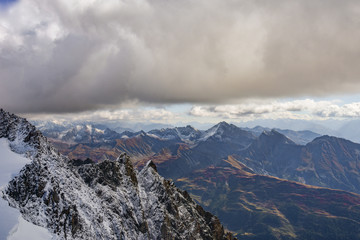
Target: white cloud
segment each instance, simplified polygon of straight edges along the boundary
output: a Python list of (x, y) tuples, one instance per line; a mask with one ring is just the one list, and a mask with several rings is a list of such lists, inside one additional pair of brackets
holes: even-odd
[(70, 121), (99, 121), (97, 122), (106, 121), (116, 121), (139, 122), (174, 122), (180, 118), (179, 114), (176, 114), (163, 108), (128, 108), (130, 109), (110, 110), (106, 110), (106, 109), (94, 111), (89, 111), (80, 113), (66, 114), (36, 114), (24, 115), (28, 118), (34, 120), (43, 120), (63, 122)]
[(338, 118), (353, 118), (360, 117), (360, 102), (353, 102), (355, 103), (346, 104), (341, 106), (337, 105), (330, 105), (326, 108), (322, 109), (317, 109), (313, 112), (317, 115), (321, 117), (327, 118), (331, 117)]
[(327, 119), (332, 118), (339, 119), (360, 117), (360, 102), (355, 102), (347, 104), (343, 104), (339, 101), (317, 101), (310, 99), (304, 99), (306, 100), (283, 101), (283, 102), (274, 100), (272, 101), (260, 101), (258, 100), (253, 102), (249, 101), (241, 104), (225, 105), (216, 105), (212, 106), (206, 105), (198, 105), (192, 107), (189, 113), (191, 116), (200, 117), (222, 118), (226, 119), (253, 120), (258, 118), (269, 119), (279, 119), (283, 118), (308, 120), (313, 119)]
[(154, 108), (156, 109), (132, 109), (120, 110), (110, 111), (102, 110), (89, 113), (92, 119), (105, 120), (117, 120), (136, 121), (141, 122), (152, 121), (159, 122), (157, 121), (162, 121), (173, 120), (177, 118), (176, 114), (173, 113), (165, 109), (158, 109)]

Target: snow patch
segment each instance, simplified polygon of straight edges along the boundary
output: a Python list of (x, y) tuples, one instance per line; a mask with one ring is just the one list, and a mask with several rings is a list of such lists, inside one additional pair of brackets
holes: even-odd
[(7, 240), (20, 240), (29, 239), (44, 240), (55, 239), (49, 232), (46, 228), (40, 227), (33, 224), (27, 221), (20, 215), (18, 218), (18, 223), (10, 232), (7, 238)]
[(147, 134), (148, 136), (154, 138), (159, 139), (162, 140), (160, 139), (164, 139), (166, 138), (162, 138), (154, 134), (148, 133)]
[(220, 124), (218, 124), (208, 130), (204, 132), (203, 136), (198, 140), (202, 141), (205, 141), (212, 136), (214, 136), (218, 131)]
[(94, 128), (94, 130), (96, 133), (103, 134), (105, 133), (105, 131), (97, 128)]
[(41, 240), (48, 239), (52, 239), (52, 235), (48, 231), (47, 229), (37, 226), (24, 220), (18, 210), (9, 206), (8, 202), (3, 198), (3, 191), (6, 187), (9, 181), (15, 177), (25, 165), (32, 161), (22, 156), (11, 151), (10, 146), (10, 142), (4, 138), (0, 138), (0, 207), (1, 211), (0, 218), (0, 239), (16, 240), (25, 239), (37, 239)]
[(0, 185), (2, 189), (13, 177), (17, 175), (22, 168), (22, 167), (31, 162), (32, 161), (22, 156), (11, 151), (9, 144), (10, 144), (8, 140), (4, 138), (0, 138)]

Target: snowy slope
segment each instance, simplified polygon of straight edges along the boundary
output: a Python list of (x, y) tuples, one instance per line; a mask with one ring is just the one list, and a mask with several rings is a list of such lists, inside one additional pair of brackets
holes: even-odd
[(9, 206), (8, 202), (2, 198), (2, 190), (6, 187), (8, 182), (15, 176), (16, 176), (25, 165), (31, 162), (30, 160), (22, 156), (11, 151), (8, 140), (4, 138), (0, 138), (0, 207), (1, 211), (0, 218), (0, 239), (16, 240), (17, 239), (37, 239), (42, 240), (51, 239), (52, 235), (48, 231), (47, 229), (37, 226), (23, 219), (18, 209), (13, 208)]

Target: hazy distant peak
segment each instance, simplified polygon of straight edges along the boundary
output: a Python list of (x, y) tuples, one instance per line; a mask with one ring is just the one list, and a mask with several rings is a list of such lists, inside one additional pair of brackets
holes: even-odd
[(232, 128), (239, 128), (233, 124), (230, 124), (225, 121), (221, 121), (223, 122), (220, 122), (213, 127), (216, 127), (225, 129)]
[(230, 124), (224, 121), (220, 122), (204, 132), (219, 132), (224, 130), (233, 129), (239, 129), (239, 130), (241, 129), (236, 126), (232, 124)]
[(190, 125), (186, 125), (185, 127), (176, 127), (176, 129), (181, 130), (195, 131), (199, 131), (199, 130)]
[(356, 143), (355, 143), (349, 140), (342, 138), (335, 137), (335, 136), (324, 135), (316, 138), (310, 143), (308, 145), (320, 144), (321, 143), (326, 142), (334, 144), (341, 143), (348, 143), (358, 145), (360, 144)]
[(141, 136), (141, 137), (149, 135), (144, 131), (142, 130), (139, 132), (138, 132), (137, 136)]
[(262, 142), (266, 141), (270, 141), (274, 143), (294, 144), (296, 144), (296, 143), (284, 135), (274, 129), (273, 129), (269, 131), (265, 130), (263, 132), (259, 137), (259, 140)]

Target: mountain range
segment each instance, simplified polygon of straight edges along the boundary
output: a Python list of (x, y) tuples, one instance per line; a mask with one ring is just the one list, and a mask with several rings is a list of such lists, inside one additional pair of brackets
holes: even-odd
[[(358, 178), (359, 170), (358, 158), (359, 144), (340, 138), (319, 135), (308, 131), (297, 132), (289, 130), (269, 129), (258, 127), (250, 129), (239, 128), (234, 125), (222, 122), (205, 131), (200, 131), (190, 126), (138, 132), (129, 131), (117, 134), (117, 138), (97, 141), (95, 136), (90, 142), (75, 142), (60, 150), (72, 158), (86, 159), (96, 155), (100, 158), (92, 158), (100, 164), (111, 157), (124, 152), (130, 155), (137, 169), (147, 169), (149, 160), (156, 165), (156, 169), (161, 175), (174, 180), (176, 185), (185, 190), (206, 210), (216, 214), (227, 229), (235, 233), (237, 239), (359, 239), (360, 212), (358, 207), (360, 202)], [(66, 144), (64, 140), (52, 139), (55, 144)]]
[[(73, 159), (84, 159), (89, 158), (95, 161), (101, 161), (105, 159), (114, 160), (121, 152), (125, 152), (130, 155), (137, 166), (143, 166), (149, 159), (159, 164), (159, 170), (164, 177), (179, 176), (194, 170), (213, 164), (220, 158), (230, 154), (237, 153), (241, 150), (246, 148), (256, 137), (253, 133), (241, 129), (233, 125), (222, 122), (205, 131), (200, 131), (190, 126), (170, 129), (153, 130), (148, 132), (141, 131), (136, 133), (128, 131), (118, 134), (118, 139), (108, 138), (104, 142), (105, 132), (98, 139), (100, 140), (94, 140), (95, 135), (88, 131), (89, 127), (77, 127), (83, 131), (78, 133), (79, 137), (74, 136), (72, 139), (82, 139), (83, 141), (71, 144), (63, 137), (69, 135), (69, 133), (58, 135), (62, 138), (51, 138), (52, 135), (48, 135), (51, 142), (64, 154)], [(96, 134), (101, 131), (95, 130)], [(70, 133), (75, 132), (69, 129)]]
[[(18, 173), (5, 174), (11, 176), (11, 181), (1, 187), (1, 197), (12, 207), (20, 211), (21, 217), (30, 223), (47, 229), (53, 239), (232, 239), (231, 234), (227, 234), (217, 218), (198, 205), (192, 200), (187, 192), (180, 190), (170, 181), (166, 180), (157, 173), (156, 167), (150, 160), (140, 172), (134, 169), (128, 156), (124, 153), (119, 156), (116, 161), (103, 161), (99, 163), (72, 161), (58, 152), (37, 129), (24, 119), (0, 109), (0, 139), (5, 139), (9, 150), (29, 160)], [(25, 233), (26, 229), (22, 229), (18, 223), (9, 233), (8, 238), (14, 237), (19, 231)], [(6, 169), (17, 160), (1, 160), (6, 163)], [(2, 215), (1, 225), (6, 224), (6, 216)]]
[[(175, 179), (198, 169), (217, 164), (221, 160), (230, 156), (241, 162), (258, 174), (268, 175), (312, 185), (350, 191), (360, 193), (359, 159), (360, 145), (344, 139), (327, 136), (321, 136), (310, 131), (302, 131), (298, 132), (289, 130), (268, 129), (260, 127), (249, 129), (243, 129), (227, 122), (222, 122), (205, 131), (200, 131), (190, 126), (162, 129), (158, 130), (134, 132), (126, 131), (122, 133), (117, 133), (109, 129), (102, 130), (86, 125), (82, 127), (76, 126), (79, 131), (75, 133), (74, 129), (68, 131), (60, 138), (50, 138), (54, 145), (63, 153), (74, 159), (84, 159), (89, 158), (95, 161), (101, 161), (105, 159), (114, 160), (121, 152), (125, 152), (131, 156), (135, 165), (141, 168), (150, 160), (157, 164), (159, 172), (165, 177)], [(73, 144), (69, 144), (72, 140)], [(307, 143), (303, 145), (299, 143)]]
[(272, 130), (274, 130), (284, 135), (293, 141), (297, 144), (301, 145), (305, 145), (313, 140), (317, 137), (320, 137), (321, 135), (314, 132), (308, 130), (296, 131), (285, 129), (274, 128), (272, 129), (259, 126), (257, 126), (253, 128), (242, 128), (245, 130), (250, 131), (257, 136), (260, 136), (264, 131), (268, 132)]

